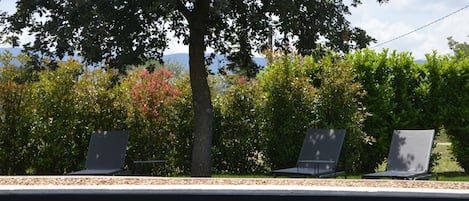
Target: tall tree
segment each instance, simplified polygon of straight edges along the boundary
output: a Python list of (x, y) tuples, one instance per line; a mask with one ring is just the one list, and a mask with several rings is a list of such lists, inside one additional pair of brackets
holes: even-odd
[(453, 37), (447, 37), (449, 49), (450, 48), (452, 50), (457, 60), (461, 60), (468, 57), (469, 55), (469, 44), (466, 42), (459, 42), (454, 40)]
[[(206, 58), (204, 54), (207, 47), (213, 48), (216, 52), (230, 55), (230, 60), (242, 65), (232, 65), (232, 69), (250, 76), (254, 74), (252, 68), (258, 69), (251, 60), (253, 51), (261, 50), (274, 32), (281, 36), (272, 41), (274, 47), (286, 49), (293, 48), (303, 54), (308, 54), (322, 42), (324, 46), (341, 51), (364, 47), (373, 40), (365, 31), (350, 25), (345, 16), (349, 14), (349, 6), (355, 6), (361, 3), (360, 0), (352, 0), (350, 5), (346, 5), (343, 1), (333, 1), (287, 0), (283, 1), (269, 0), (170, 0), (148, 1), (108, 0), (72, 0), (68, 1), (60, 0), (17, 0), (17, 12), (7, 17), (7, 32), (11, 34), (21, 34), (25, 29), (35, 35), (35, 42), (25, 45), (25, 49), (46, 55), (59, 58), (79, 52), (86, 62), (95, 63), (104, 61), (124, 73), (126, 64), (140, 63), (149, 58), (161, 59), (164, 51), (168, 45), (168, 34), (172, 33), (185, 44), (189, 45), (189, 61), (194, 113), (194, 140), (192, 160), (192, 176), (211, 176), (212, 106), (205, 65)], [(376, 0), (381, 3), (387, 0)]]

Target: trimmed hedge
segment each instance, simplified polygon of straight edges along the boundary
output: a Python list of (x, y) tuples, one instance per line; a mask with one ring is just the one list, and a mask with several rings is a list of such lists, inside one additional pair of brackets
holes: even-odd
[[(256, 78), (228, 75), (212, 77), (214, 111), (213, 172), (227, 174), (258, 174), (267, 173), (271, 170), (295, 165), (307, 127), (328, 128), (347, 128), (347, 134), (342, 153), (340, 166), (351, 172), (371, 172), (386, 159), (393, 129), (445, 129), (453, 144), (453, 152), (462, 167), (469, 170), (469, 150), (465, 146), (469, 141), (469, 92), (469, 61), (448, 56), (427, 55), (427, 63), (417, 64), (411, 54), (384, 51), (379, 53), (369, 50), (363, 50), (343, 56), (331, 53), (316, 62), (311, 56), (287, 55), (270, 55), (274, 59)], [(133, 160), (164, 159), (168, 161), (169, 173), (176, 175), (188, 175), (191, 161), (193, 114), (190, 87), (187, 76), (179, 73), (175, 79), (170, 71), (160, 68), (134, 69), (125, 76), (99, 69), (90, 70), (73, 60), (59, 63), (57, 68), (39, 71), (31, 71), (24, 56), (17, 57), (23, 62), (22, 66), (11, 65), (12, 55), (8, 53), (0, 56), (2, 66), (0, 73), (0, 174), (62, 174), (83, 168), (90, 134), (94, 130), (127, 130), (131, 132), (127, 160), (127, 169), (133, 169)]]

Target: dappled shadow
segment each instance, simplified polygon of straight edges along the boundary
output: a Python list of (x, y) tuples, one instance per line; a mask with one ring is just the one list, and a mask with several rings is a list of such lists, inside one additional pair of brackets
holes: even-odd
[[(333, 163), (316, 164), (313, 166), (329, 169), (334, 168), (331, 166), (335, 166), (339, 158), (341, 149), (345, 134), (345, 130), (319, 129), (308, 129), (307, 135), (305, 138), (299, 157), (299, 161), (309, 161), (313, 160), (318, 161), (333, 161)], [(308, 167), (313, 165), (308, 163), (297, 164), (302, 167)]]
[(393, 135), (391, 146), (388, 157), (387, 171), (401, 171), (420, 172), (424, 172), (428, 171), (430, 157), (431, 155), (431, 149), (433, 142), (433, 136), (425, 130), (396, 130)]

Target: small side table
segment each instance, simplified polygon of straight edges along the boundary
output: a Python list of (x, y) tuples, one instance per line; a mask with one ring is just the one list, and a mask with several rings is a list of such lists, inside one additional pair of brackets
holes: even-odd
[[(135, 163), (135, 168), (134, 175), (149, 175), (153, 176), (153, 171), (152, 171), (155, 166), (159, 166), (161, 175), (164, 176), (166, 175), (166, 160), (147, 160), (143, 161), (139, 160), (141, 161), (133, 161), (134, 165)], [(145, 170), (145, 166), (149, 166), (147, 165), (151, 165), (150, 172), (145, 174), (144, 172)]]

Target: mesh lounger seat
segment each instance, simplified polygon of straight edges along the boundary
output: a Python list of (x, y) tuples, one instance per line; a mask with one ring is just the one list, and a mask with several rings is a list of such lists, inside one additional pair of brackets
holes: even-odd
[(86, 160), (85, 169), (80, 171), (69, 173), (69, 175), (112, 175), (123, 170), (126, 154), (126, 148), (128, 140), (129, 132), (127, 131), (96, 131), (92, 133), (90, 141)]
[(317, 129), (309, 128), (302, 147), (296, 166), (291, 168), (279, 169), (271, 172), (275, 175), (286, 175), (291, 174), (322, 177), (336, 176), (345, 172), (337, 172), (337, 165), (346, 131), (345, 129)]
[(420, 179), (435, 176), (435, 174), (429, 173), (429, 166), (435, 130), (395, 130), (393, 133), (392, 140), (387, 162), (386, 171), (382, 172), (372, 173), (363, 175), (363, 178), (384, 178), (407, 179)]

